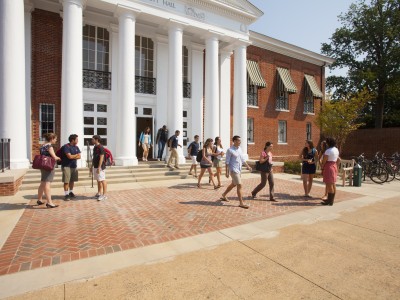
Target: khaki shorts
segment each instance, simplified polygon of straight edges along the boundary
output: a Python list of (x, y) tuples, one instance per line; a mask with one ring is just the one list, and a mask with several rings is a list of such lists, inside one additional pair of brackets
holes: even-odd
[(232, 179), (232, 183), (236, 185), (240, 185), (241, 183), (241, 175), (240, 173), (236, 173), (230, 172), (230, 175)]
[(100, 182), (101, 181), (105, 181), (106, 177), (105, 174), (105, 170), (100, 170), (99, 174), (98, 172), (97, 174), (97, 168), (95, 168), (93, 167), (92, 173), (93, 171), (93, 176), (95, 180)]
[(220, 168), (222, 168), (224, 166), (224, 162), (222, 160), (215, 158), (213, 162), (213, 167)]
[(76, 182), (78, 181), (78, 172), (77, 168), (63, 167), (62, 168), (62, 181), (63, 183)]
[(148, 151), (150, 149), (150, 145), (148, 144), (142, 144), (142, 147), (144, 151)]

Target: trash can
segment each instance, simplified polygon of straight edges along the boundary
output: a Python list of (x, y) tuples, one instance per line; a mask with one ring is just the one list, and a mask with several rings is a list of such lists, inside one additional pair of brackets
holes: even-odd
[(356, 164), (353, 169), (353, 186), (361, 187), (362, 177), (362, 167), (358, 164)]

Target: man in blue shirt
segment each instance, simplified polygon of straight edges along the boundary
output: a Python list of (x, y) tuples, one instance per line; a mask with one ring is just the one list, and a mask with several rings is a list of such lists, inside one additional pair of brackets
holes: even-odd
[(171, 163), (172, 165), (172, 160), (175, 159), (175, 168), (178, 169), (179, 169), (179, 157), (177, 149), (178, 145), (179, 147), (183, 147), (179, 144), (178, 143), (178, 136), (180, 135), (180, 131), (178, 130), (176, 130), (174, 135), (170, 137), (169, 141), (168, 141), (171, 153), (167, 165), (167, 167), (172, 168)]
[(241, 148), (240, 149), (241, 139), (239, 136), (233, 136), (233, 145), (227, 150), (226, 157), (226, 176), (228, 179), (230, 175), (233, 181), (227, 188), (220, 199), (220, 201), (224, 201), (228, 202), (226, 196), (236, 185), (237, 189), (237, 194), (240, 202), (239, 207), (246, 209), (250, 207), (244, 204), (242, 196), (242, 191), (241, 175), (242, 165), (245, 164), (250, 173), (253, 169), (248, 165), (243, 156)]
[(77, 160), (81, 158), (81, 152), (78, 146), (77, 147), (78, 141), (78, 136), (75, 134), (71, 134), (69, 137), (69, 143), (64, 145), (62, 148), (62, 159), (61, 163), (62, 167), (62, 180), (64, 184), (64, 191), (65, 195), (64, 200), (68, 202), (71, 198), (75, 198), (75, 194), (73, 192), (74, 184), (78, 179)]

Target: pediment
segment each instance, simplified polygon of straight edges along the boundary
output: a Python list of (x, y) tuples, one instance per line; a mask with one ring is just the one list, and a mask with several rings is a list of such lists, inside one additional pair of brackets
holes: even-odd
[(217, 4), (224, 6), (229, 9), (229, 8), (233, 10), (239, 11), (246, 14), (251, 15), (255, 18), (257, 18), (261, 17), (264, 13), (255, 6), (249, 1), (245, 0), (209, 0), (209, 2)]

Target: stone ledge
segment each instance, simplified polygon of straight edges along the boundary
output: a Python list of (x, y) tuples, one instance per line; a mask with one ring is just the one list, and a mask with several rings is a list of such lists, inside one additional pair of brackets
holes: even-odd
[(15, 170), (7, 170), (3, 173), (4, 172), (0, 172), (0, 184), (3, 183), (11, 183), (16, 181), (26, 174), (28, 170), (29, 169), (19, 169)]

